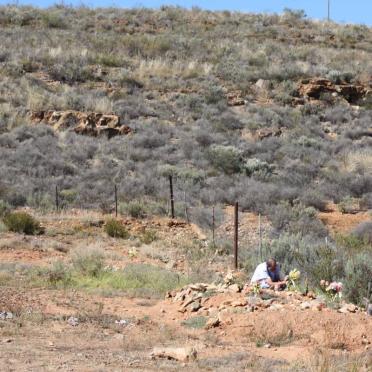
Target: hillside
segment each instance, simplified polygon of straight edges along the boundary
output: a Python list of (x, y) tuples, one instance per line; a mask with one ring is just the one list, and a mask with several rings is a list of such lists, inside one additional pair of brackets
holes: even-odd
[[(303, 12), (287, 10), (281, 15), (268, 15), (190, 10), (175, 7), (123, 9), (55, 6), (47, 9), (0, 5), (0, 334), (6, 351), (0, 365), (11, 370), (46, 369), (49, 361), (51, 370), (160, 369), (227, 370), (232, 363), (236, 370), (338, 371), (367, 370), (371, 360), (371, 317), (365, 314), (365, 298), (371, 296), (372, 269), (372, 27), (308, 20)], [(276, 257), (286, 275), (295, 267), (302, 273), (297, 287), (279, 294), (272, 291), (257, 293), (253, 287), (242, 289), (258, 263), (270, 256)], [(239, 270), (232, 274), (234, 283), (226, 283), (226, 276), (232, 267), (233, 203), (239, 202)], [(158, 348), (187, 345), (199, 355), (191, 364), (157, 359), (167, 351)], [(333, 296), (323, 288), (320, 281), (343, 282), (342, 297)], [(170, 175), (174, 186), (175, 218), (170, 218)], [(22, 357), (15, 357), (14, 344)], [(115, 215), (115, 194), (119, 204)], [(275, 326), (267, 328), (267, 318)]]

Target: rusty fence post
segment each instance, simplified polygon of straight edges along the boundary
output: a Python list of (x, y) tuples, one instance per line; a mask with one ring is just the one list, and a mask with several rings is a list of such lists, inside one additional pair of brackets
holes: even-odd
[(117, 186), (115, 183), (114, 187), (114, 191), (115, 203), (115, 217), (119, 216), (118, 215), (118, 203), (117, 190)]
[(238, 211), (238, 202), (235, 203), (234, 216), (234, 268), (237, 269), (238, 269), (238, 222), (239, 224), (238, 218), (239, 220)]
[(58, 191), (58, 187), (56, 184), (55, 189), (55, 200), (56, 210), (58, 213), (59, 209), (59, 196)]
[(170, 193), (171, 213), (172, 220), (173, 219), (175, 218), (174, 205), (174, 201), (173, 184), (173, 180), (172, 175), (169, 175), (169, 179)]
[(215, 245), (215, 207), (213, 204), (212, 211), (212, 241), (214, 247)]

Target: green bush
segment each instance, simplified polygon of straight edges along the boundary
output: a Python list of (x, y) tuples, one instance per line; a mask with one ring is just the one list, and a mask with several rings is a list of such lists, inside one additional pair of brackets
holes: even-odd
[(363, 297), (367, 297), (368, 286), (368, 282), (372, 277), (372, 256), (371, 251), (368, 252), (360, 253), (349, 259), (346, 265), (345, 286), (345, 294), (348, 300), (358, 304), (361, 304), (363, 300)]
[(255, 158), (251, 158), (246, 161), (243, 167), (248, 177), (249, 176), (256, 174), (263, 176), (264, 176), (268, 175), (272, 173), (274, 169), (273, 165), (269, 164), (265, 161)]
[(146, 207), (144, 203), (145, 202), (133, 200), (128, 203), (121, 203), (119, 207), (120, 213), (127, 214), (134, 218), (144, 218), (146, 215)]
[(140, 241), (145, 244), (149, 244), (156, 240), (157, 238), (157, 234), (156, 230), (150, 229), (146, 229), (142, 234), (140, 237)]
[(129, 237), (129, 233), (127, 230), (118, 220), (114, 219), (109, 219), (106, 223), (104, 227), (104, 231), (111, 237), (118, 238), (126, 239)]
[(26, 235), (31, 235), (40, 234), (44, 232), (39, 222), (33, 217), (29, 214), (24, 212), (14, 212), (6, 215), (4, 219), (5, 224), (9, 230), (14, 232), (28, 234)]
[(215, 168), (222, 171), (227, 174), (237, 173), (241, 171), (242, 161), (242, 155), (240, 150), (233, 146), (214, 145), (210, 147), (207, 153), (207, 158)]
[(8, 212), (9, 214), (10, 207), (5, 201), (1, 200), (0, 201), (0, 217), (4, 217)]
[(372, 244), (372, 221), (368, 221), (360, 224), (356, 227), (354, 229), (352, 232), (352, 235), (362, 241), (366, 244)]

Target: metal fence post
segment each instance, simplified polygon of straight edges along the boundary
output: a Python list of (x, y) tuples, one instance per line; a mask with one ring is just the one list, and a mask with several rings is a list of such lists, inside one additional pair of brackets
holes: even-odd
[(238, 217), (238, 202), (235, 203), (234, 218), (234, 268), (237, 269), (238, 269), (238, 222), (239, 224)]
[(215, 206), (213, 206), (212, 209), (212, 241), (214, 247), (215, 245)]
[(58, 191), (58, 187), (56, 184), (55, 189), (55, 200), (56, 210), (58, 213), (59, 209), (59, 198)]
[(117, 185), (115, 184), (114, 188), (115, 204), (115, 217), (119, 216), (118, 215), (118, 205), (117, 190)]
[(172, 175), (169, 175), (169, 179), (170, 193), (171, 213), (172, 220), (173, 219), (175, 218), (174, 205), (174, 201), (173, 184), (173, 180)]

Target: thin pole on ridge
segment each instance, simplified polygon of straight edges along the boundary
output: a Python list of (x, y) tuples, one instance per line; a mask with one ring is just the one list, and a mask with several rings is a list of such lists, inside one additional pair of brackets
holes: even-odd
[(331, 0), (328, 0), (327, 16), (328, 23), (329, 21), (330, 23), (330, 11), (331, 3), (330, 5)]

